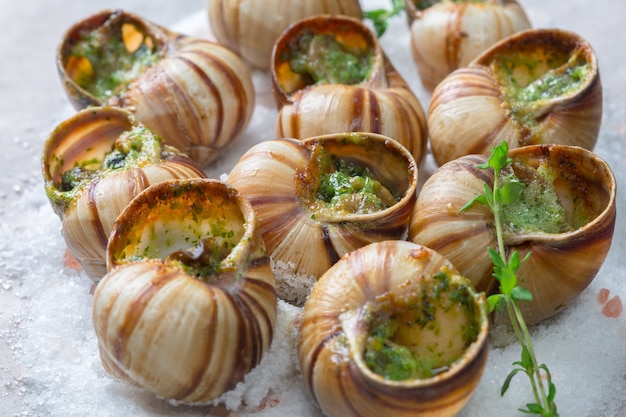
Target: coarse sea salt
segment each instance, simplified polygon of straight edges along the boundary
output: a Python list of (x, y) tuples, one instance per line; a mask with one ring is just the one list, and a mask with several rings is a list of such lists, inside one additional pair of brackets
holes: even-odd
[[(318, 417), (322, 415), (306, 390), (296, 357), (294, 328), (300, 309), (281, 300), (278, 305), (278, 322), (272, 346), (261, 362), (242, 382), (211, 405), (201, 406), (176, 405), (142, 390), (114, 380), (102, 369), (91, 321), (92, 283), (85, 273), (67, 266), (64, 261), (66, 249), (60, 231), (60, 222), (46, 200), (40, 175), (34, 174), (29, 181), (21, 181), (14, 195), (9, 195), (11, 206), (0, 225), (0, 245), (0, 358), (0, 416), (32, 416), (140, 416), (285, 416)], [(623, 314), (614, 319), (601, 312), (612, 297), (626, 295), (623, 279), (625, 226), (618, 222), (612, 250), (595, 280), (568, 309), (556, 317), (531, 329), (538, 359), (550, 367), (558, 391), (556, 399), (561, 415), (569, 417), (602, 417), (626, 415), (626, 325)], [(506, 328), (494, 328), (492, 332), (492, 346), (484, 375), (471, 401), (461, 413), (460, 417), (523, 416), (517, 409), (533, 399), (528, 383), (522, 375), (515, 378), (505, 396), (500, 397), (500, 387), (521, 352)], [(209, 177), (222, 178), (236, 160), (253, 144), (273, 137), (274, 108), (267, 74), (256, 72), (253, 79), (258, 93), (255, 113), (246, 132), (207, 173)], [(421, 87), (408, 51), (409, 45), (404, 17), (396, 17), (382, 41), (383, 47), (401, 73), (409, 82), (424, 105), (430, 97)], [(608, 132), (598, 143), (598, 152), (606, 158), (624, 153), (623, 137), (612, 138)], [(178, 30), (209, 35), (204, 10), (177, 25)], [(435, 168), (431, 158), (427, 160), (420, 172), (422, 180)], [(364, 1), (364, 8), (386, 6), (385, 2)], [(616, 174), (623, 179), (626, 168), (615, 163)], [(275, 264), (275, 270), (286, 271), (288, 266)]]

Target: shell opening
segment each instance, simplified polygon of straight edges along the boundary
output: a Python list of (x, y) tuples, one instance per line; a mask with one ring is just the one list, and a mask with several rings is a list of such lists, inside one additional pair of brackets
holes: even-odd
[(398, 291), (384, 294), (364, 306), (362, 314), (363, 328), (362, 347), (357, 348), (357, 355), (362, 355), (363, 361), (370, 370), (386, 379), (399, 381), (428, 379), (447, 371), (461, 358), (466, 350), (476, 341), (481, 330), (481, 320), (480, 307), (477, 301), (477, 295), (467, 280), (445, 268), (431, 277), (408, 281)]
[(103, 101), (119, 94), (135, 79), (162, 56), (162, 52), (157, 47), (155, 40), (136, 24), (124, 21), (124, 15), (120, 13), (112, 13), (101, 25), (95, 28), (84, 28), (80, 30), (69, 48), (65, 62), (65, 70), (70, 78), (79, 86), (95, 97)]
[(124, 225), (117, 226), (108, 249), (110, 261), (118, 264), (149, 259), (160, 259), (166, 264), (201, 279), (212, 280), (221, 274), (235, 272), (240, 267), (235, 260), (239, 243), (246, 239), (246, 234), (249, 229), (245, 214), (227, 188), (207, 188), (200, 186), (205, 180), (191, 181), (178, 181), (174, 180), (152, 186), (142, 193), (130, 207), (122, 213)]
[(397, 203), (405, 196), (410, 185), (409, 170), (407, 164), (399, 158), (394, 158), (393, 164), (385, 166), (375, 161), (372, 155), (377, 154), (381, 155), (390, 153), (381, 142), (368, 141), (366, 137), (355, 134), (338, 141), (327, 141), (313, 144), (309, 164), (301, 168), (296, 174), (296, 189), (301, 203), (305, 209), (309, 211), (312, 219), (331, 218), (338, 216), (369, 214), (388, 209)]
[(574, 45), (564, 44), (561, 41), (561, 45), (555, 46), (539, 44), (508, 49), (502, 53), (495, 56), (489, 64), (490, 68), (501, 87), (508, 109), (509, 115), (520, 123), (531, 128), (552, 106), (552, 102), (574, 95), (588, 85), (593, 76), (594, 67), (585, 48)]
[(277, 43), (276, 60), (274, 66), (279, 85), (285, 94), (290, 95), (310, 85), (323, 84), (335, 84), (350, 85), (361, 84), (370, 78), (375, 66), (376, 51), (372, 40), (367, 33), (356, 31), (349, 19), (347, 23), (339, 23), (326, 27), (322, 26), (310, 27), (303, 23), (302, 27), (295, 26), (294, 36), (283, 35), (287, 41)]
[(556, 234), (571, 232), (585, 226), (599, 216), (608, 206), (611, 197), (598, 178), (593, 177), (600, 171), (591, 170), (591, 176), (582, 171), (582, 162), (554, 152), (551, 157), (514, 158), (509, 170), (502, 173), (503, 184), (515, 182), (523, 184), (523, 189), (517, 201), (507, 205), (502, 213), (505, 237), (507, 241), (514, 238), (515, 234), (540, 233)]

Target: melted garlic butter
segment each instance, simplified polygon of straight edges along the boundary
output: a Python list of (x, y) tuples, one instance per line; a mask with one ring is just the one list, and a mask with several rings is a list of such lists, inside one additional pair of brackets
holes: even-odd
[[(512, 167), (502, 172), (502, 180), (503, 184), (514, 181), (524, 183), (524, 188), (518, 200), (505, 206), (502, 212), (502, 218), (505, 234), (515, 234), (533, 232), (539, 232), (555, 234), (571, 231), (591, 221), (597, 214), (591, 207), (587, 207), (582, 197), (569, 196), (568, 186), (564, 182), (556, 169), (552, 169), (545, 163), (540, 164), (537, 168), (530, 168), (514, 161)], [(560, 191), (555, 184), (563, 184)]]
[(349, 160), (330, 155), (319, 145), (314, 151), (315, 171), (312, 175), (319, 178), (312, 184), (318, 184), (308, 191), (307, 204), (314, 220), (317, 215), (330, 216), (340, 214), (367, 214), (377, 212), (390, 207), (397, 203), (400, 199), (392, 194), (390, 190), (377, 180), (369, 168)]
[(339, 42), (332, 35), (319, 35), (306, 30), (299, 38), (296, 49), (291, 50), (289, 60), (291, 70), (309, 80), (308, 84), (336, 84), (353, 85), (364, 81), (370, 73), (373, 65), (373, 53), (372, 49), (351, 48)]
[(372, 371), (390, 380), (426, 379), (446, 371), (456, 361), (461, 357), (466, 349), (477, 339), (480, 327), (477, 317), (478, 313), (475, 305), (472, 291), (469, 285), (451, 281), (449, 272), (440, 272), (433, 277), (432, 284), (423, 284), (416, 292), (398, 298), (388, 293), (384, 298), (376, 300), (375, 312), (371, 320), (363, 354), (365, 362)]
[[(68, 59), (67, 68), (69, 74), (79, 86), (101, 100), (105, 100), (120, 93), (133, 80), (159, 59), (161, 55), (156, 51), (150, 38), (144, 38), (131, 24), (124, 24), (120, 31), (106, 34), (97, 30), (84, 32), (81, 37), (72, 48)], [(141, 42), (130, 43), (127, 39), (134, 40), (141, 36)]]

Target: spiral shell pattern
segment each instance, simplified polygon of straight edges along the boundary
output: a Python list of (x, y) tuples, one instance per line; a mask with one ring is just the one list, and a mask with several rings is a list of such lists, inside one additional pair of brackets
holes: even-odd
[(522, 6), (515, 0), (506, 0), (491, 2), (439, 2), (423, 10), (418, 10), (415, 0), (405, 0), (405, 7), (410, 28), (411, 52), (416, 63), (421, 81), (427, 90), (432, 91), (448, 74), (457, 69), (466, 66), (481, 53), (499, 41), (513, 34), (530, 28), (531, 25)]
[[(427, 141), (426, 118), (421, 104), (405, 80), (384, 54), (374, 34), (360, 21), (344, 17), (330, 16), (317, 16), (297, 22), (281, 35), (274, 48), (272, 66), (272, 78), (274, 94), (277, 99), (279, 110), (277, 125), (277, 136), (302, 139), (315, 136), (345, 132), (370, 132), (389, 137), (399, 142), (410, 151), (419, 165), (426, 152)], [(299, 36), (301, 32), (309, 30), (321, 33), (336, 30), (348, 39), (352, 32), (363, 38), (363, 42), (369, 43), (375, 52), (374, 65), (369, 78), (360, 84), (349, 85), (339, 84), (314, 84), (293, 92), (287, 92), (282, 88), (284, 75), (280, 71), (282, 56), (291, 41)]]
[[(263, 237), (269, 254), (275, 259), (293, 265), (295, 274), (319, 277), (344, 254), (372, 242), (391, 239), (405, 239), (410, 215), (416, 198), (417, 170), (414, 160), (408, 151), (396, 142), (383, 136), (369, 133), (344, 133), (310, 138), (300, 141), (293, 139), (281, 139), (263, 142), (251, 148), (234, 166), (228, 177), (228, 182), (242, 193), (249, 200), (258, 216)], [(386, 209), (368, 214), (340, 213), (316, 217), (301, 199), (302, 184), (300, 178), (304, 169), (314, 163), (312, 155), (314, 149), (320, 145), (339, 158), (344, 157), (370, 168), (383, 184), (393, 188), (401, 197), (395, 204)]]
[(275, 42), (286, 28), (293, 23), (303, 18), (320, 14), (345, 15), (360, 19), (362, 14), (361, 8), (358, 0), (267, 0), (263, 1), (251, 0), (208, 0), (208, 16), (212, 31), (219, 42), (225, 45), (237, 53), (247, 62), (253, 66), (263, 70), (269, 70), (272, 50)]
[[(103, 170), (77, 193), (63, 191), (61, 185), (63, 173), (88, 161), (97, 160), (102, 161), (121, 134), (141, 125), (130, 112), (119, 108), (104, 106), (80, 111), (57, 126), (46, 141), (42, 158), (42, 169), (47, 195), (53, 208), (62, 220), (62, 233), (70, 252), (94, 281), (98, 281), (106, 272), (106, 246), (116, 218), (133, 198), (152, 184), (170, 179), (185, 178), (201, 178), (205, 176), (201, 169), (185, 155), (170, 149), (155, 162), (124, 168)], [(152, 132), (145, 130), (143, 134), (153, 136)]]
[[(171, 32), (164, 28), (124, 11), (103, 11), (78, 23), (68, 30), (59, 48), (57, 66), (67, 93), (75, 107), (80, 109), (90, 105), (106, 104), (123, 107), (133, 112), (141, 122), (161, 136), (165, 142), (176, 147), (188, 155), (202, 167), (206, 167), (217, 157), (219, 153), (242, 134), (250, 121), (254, 106), (255, 94), (250, 70), (237, 55), (222, 45), (202, 39)], [(74, 43), (86, 31), (106, 30), (113, 34), (126, 24), (133, 25), (163, 56), (137, 76), (123, 91), (106, 100), (97, 97), (79, 86), (68, 70), (68, 64)]]
[[(469, 399), (478, 383), (487, 360), (489, 323), (484, 295), (474, 295), (480, 324), (480, 331), (475, 342), (470, 345), (460, 359), (446, 371), (430, 378), (393, 381), (371, 371), (363, 359), (363, 339), (368, 327), (369, 307), (390, 294), (405, 294), (413, 284), (418, 288), (442, 270), (453, 270), (452, 265), (440, 255), (425, 247), (404, 241), (385, 241), (371, 244), (347, 254), (319, 279), (304, 307), (297, 337), (298, 355), (306, 385), (325, 414), (330, 417), (367, 416), (455, 416)], [(441, 328), (451, 329), (443, 322)]]
[[(273, 274), (258, 230), (254, 212), (247, 201), (229, 186), (215, 180), (202, 179), (182, 181), (173, 180), (155, 185), (136, 198), (120, 216), (112, 236), (108, 252), (110, 271), (99, 284), (94, 295), (93, 319), (103, 366), (113, 376), (144, 388), (159, 396), (185, 403), (205, 403), (234, 388), (261, 359), (270, 346), (276, 319), (276, 298)], [(210, 236), (216, 223), (235, 229), (234, 245), (213, 276), (201, 278), (162, 259), (197, 233), (201, 236)]]
[[(488, 153), (491, 148), (506, 140), (510, 149), (531, 144), (555, 144), (579, 146), (592, 151), (597, 141), (602, 115), (602, 87), (595, 55), (589, 43), (576, 34), (558, 29), (536, 29), (521, 32), (504, 39), (486, 51), (467, 67), (458, 69), (445, 78), (434, 90), (429, 108), (428, 128), (433, 156), (439, 165), (465, 155)], [(557, 67), (566, 68), (572, 61), (579, 65), (587, 65), (589, 70), (579, 87), (556, 97), (541, 99), (529, 104), (522, 113), (506, 92), (514, 81), (524, 86), (531, 82), (524, 68), (526, 61), (534, 63), (541, 73), (533, 75), (537, 80), (550, 69)], [(506, 61), (516, 59), (522, 63), (510, 70), (518, 79), (512, 81), (506, 67), (512, 65)]]
[[(516, 249), (521, 259), (530, 254), (517, 272), (519, 283), (533, 293), (533, 302), (519, 304), (528, 323), (537, 323), (560, 312), (576, 298), (593, 280), (605, 259), (611, 244), (615, 224), (616, 210), (615, 204), (616, 190), (615, 178), (607, 164), (596, 155), (582, 148), (559, 145), (532, 145), (511, 150), (508, 156), (528, 167), (535, 167), (544, 162), (555, 168), (559, 178), (556, 182), (563, 205), (574, 212), (576, 206), (590, 210), (594, 217), (585, 224), (564, 233), (519, 232), (504, 239), (507, 254)], [(488, 160), (486, 155), (468, 155), (444, 164), (424, 183), (415, 206), (409, 232), (409, 240), (436, 250), (453, 263), (460, 272), (474, 283), (477, 290), (493, 293), (498, 285), (493, 276), (493, 265), (486, 248), (497, 246), (493, 216), (487, 206), (474, 203), (470, 209), (461, 213), (461, 207), (484, 192), (483, 183), (493, 187), (493, 172), (476, 167)]]

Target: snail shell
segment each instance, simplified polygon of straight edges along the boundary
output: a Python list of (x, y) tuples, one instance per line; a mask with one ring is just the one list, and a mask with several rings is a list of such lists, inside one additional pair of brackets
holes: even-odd
[[(371, 244), (346, 255), (322, 276), (314, 288), (304, 307), (297, 337), (297, 351), (305, 383), (324, 413), (330, 417), (365, 416), (455, 416), (470, 398), (480, 379), (487, 359), (489, 322), (484, 294), (475, 292), (467, 280), (459, 275), (448, 261), (432, 250), (406, 241), (386, 241)], [(376, 320), (393, 316), (411, 318), (422, 301), (430, 300), (441, 273), (446, 275), (451, 288), (463, 288), (469, 304), (470, 319), (478, 329), (474, 341), (457, 351), (458, 357), (446, 370), (433, 376), (392, 380), (371, 369), (365, 353), (368, 337)], [(443, 313), (446, 304), (453, 311), (458, 312), (458, 301), (440, 305), (436, 300), (430, 304), (435, 322), (428, 322), (441, 331), (431, 338), (415, 328), (421, 327), (414, 320), (413, 325), (401, 324), (394, 338), (403, 330), (410, 336), (398, 343), (411, 346), (419, 352), (427, 344), (445, 357), (450, 353), (445, 347), (457, 350), (463, 326), (459, 324), (465, 316)], [(447, 299), (447, 293), (439, 299)]]
[(411, 50), (421, 80), (425, 88), (431, 91), (450, 73), (458, 68), (466, 66), (481, 53), (499, 41), (517, 32), (531, 28), (531, 25), (522, 6), (515, 0), (494, 0), (481, 2), (461, 1), (444, 1), (424, 2), (430, 4), (425, 8), (418, 7), (422, 0), (404, 0), (410, 31)]
[(103, 366), (113, 376), (144, 388), (159, 396), (185, 403), (204, 403), (235, 387), (260, 360), (271, 344), (277, 308), (273, 274), (259, 232), (254, 212), (249, 203), (235, 190), (215, 179), (169, 180), (150, 187), (134, 199), (121, 214), (115, 225), (107, 252), (109, 272), (98, 285), (94, 294), (93, 320)]
[[(65, 89), (74, 106), (79, 109), (89, 106), (106, 104), (124, 107), (135, 113), (139, 120), (162, 137), (169, 144), (178, 148), (203, 167), (209, 165), (221, 151), (243, 133), (252, 115), (255, 97), (250, 70), (238, 56), (223, 46), (206, 40), (175, 33), (127, 12), (105, 10), (78, 22), (67, 31), (58, 49), (57, 66)], [(98, 85), (119, 76), (117, 71), (125, 71), (124, 62), (135, 63), (131, 70), (127, 70), (128, 86), (121, 82), (122, 89), (111, 92), (95, 90)], [(120, 57), (113, 56), (117, 44), (125, 48)]]
[[(342, 132), (369, 132), (381, 134), (396, 140), (408, 149), (419, 164), (426, 153), (427, 138), (426, 133), (426, 119), (421, 104), (406, 82), (384, 54), (374, 33), (360, 21), (346, 16), (314, 16), (297, 22), (290, 26), (277, 41), (272, 54), (272, 85), (279, 109), (277, 125), (277, 136), (302, 139), (320, 135)], [(322, 83), (312, 84), (303, 76), (292, 70), (288, 58), (302, 36), (311, 32), (317, 35), (330, 35), (350, 48), (357, 48), (364, 51), (370, 50), (373, 57), (368, 77), (358, 84)]]
[[(70, 252), (94, 281), (98, 281), (106, 272), (106, 246), (114, 221), (131, 199), (152, 184), (170, 179), (201, 177), (205, 176), (198, 166), (185, 155), (171, 147), (161, 145), (161, 139), (143, 125), (129, 112), (120, 108), (106, 106), (82, 110), (58, 125), (51, 134), (44, 145), (42, 167), (46, 193), (53, 208), (62, 221), (62, 233)], [(141, 152), (146, 155), (143, 159), (113, 167), (102, 166), (106, 156), (110, 154), (123, 137), (133, 133), (141, 145)], [(70, 188), (64, 185), (63, 175), (78, 166), (94, 168), (92, 177)]]
[[(504, 235), (506, 253), (516, 250), (522, 260), (530, 252), (530, 256), (517, 271), (519, 284), (531, 291), (534, 301), (519, 304), (528, 323), (537, 323), (560, 312), (576, 298), (596, 276), (609, 250), (615, 225), (616, 209), (616, 181), (608, 165), (598, 156), (583, 148), (560, 145), (533, 145), (510, 150), (509, 155), (513, 160), (513, 165), (520, 173), (547, 170), (552, 173), (549, 177), (568, 216), (569, 230), (546, 232), (522, 228)], [(497, 247), (493, 217), (487, 205), (475, 204), (467, 211), (460, 213), (461, 208), (476, 196), (483, 193), (483, 183), (493, 186), (493, 171), (478, 169), (476, 165), (487, 162), (487, 155), (469, 155), (444, 164), (424, 183), (415, 206), (409, 232), (409, 240), (430, 247), (443, 255), (465, 276), (473, 282), (477, 290), (492, 293), (498, 284), (492, 276), (493, 266), (487, 252), (488, 247)], [(534, 211), (537, 224), (547, 218), (549, 210), (539, 205)]]
[(208, 0), (208, 14), (211, 29), (218, 41), (237, 53), (247, 62), (253, 66), (263, 70), (269, 70), (272, 50), (276, 40), (289, 25), (303, 18), (320, 14), (345, 15), (360, 19), (363, 14), (358, 0), (338, 0), (330, 1), (308, 0)]
[(531, 144), (558, 144), (579, 146), (593, 151), (599, 131), (602, 115), (602, 89), (596, 56), (589, 43), (575, 33), (557, 29), (532, 29), (515, 34), (501, 41), (483, 53), (467, 67), (456, 70), (443, 80), (433, 92), (429, 110), (428, 126), (433, 156), (439, 165), (464, 155), (486, 153), (494, 146), (506, 139), (510, 149)]
[[(301, 141), (293, 139), (280, 139), (262, 142), (251, 148), (234, 166), (228, 177), (228, 182), (237, 189), (250, 201), (257, 215), (268, 252), (272, 259), (293, 266), (293, 274), (318, 278), (344, 254), (357, 248), (376, 241), (406, 238), (410, 214), (415, 201), (418, 173), (414, 159), (406, 149), (390, 138), (370, 133), (342, 133), (309, 138)], [(316, 209), (318, 191), (324, 172), (320, 167), (318, 156), (322, 152), (334, 159), (342, 160), (368, 169), (376, 179), (397, 197), (397, 201), (385, 209), (367, 213), (351, 212), (346, 210), (321, 212)], [(287, 298), (285, 294), (278, 295)]]

